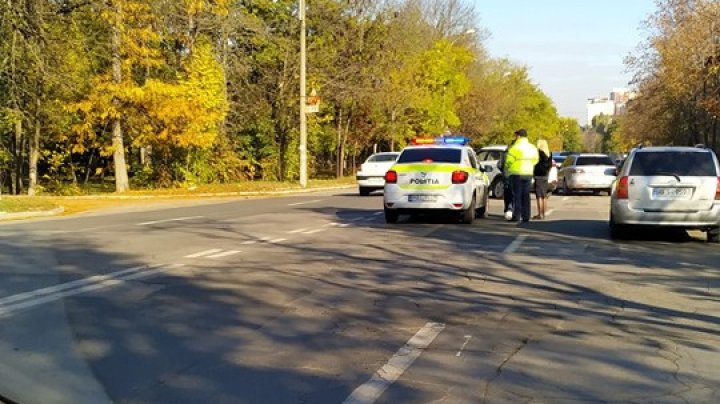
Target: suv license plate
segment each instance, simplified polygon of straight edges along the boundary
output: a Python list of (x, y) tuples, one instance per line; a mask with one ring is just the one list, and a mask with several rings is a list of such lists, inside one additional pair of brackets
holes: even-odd
[(692, 194), (692, 188), (653, 188), (653, 199), (689, 199)]
[(438, 197), (435, 195), (409, 195), (408, 197), (408, 201), (411, 202), (437, 202)]

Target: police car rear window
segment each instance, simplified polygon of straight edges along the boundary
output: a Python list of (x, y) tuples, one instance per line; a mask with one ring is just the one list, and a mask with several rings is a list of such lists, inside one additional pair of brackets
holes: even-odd
[(417, 148), (415, 149), (407, 149), (403, 151), (398, 160), (397, 163), (419, 163), (423, 162), (428, 163), (460, 163), (462, 156), (462, 149), (452, 148), (445, 149), (441, 148)]
[(384, 154), (380, 155), (375, 155), (371, 156), (368, 160), (368, 162), (394, 162), (397, 157), (397, 154)]
[(629, 175), (634, 176), (679, 175), (677, 176), (718, 176), (713, 157), (710, 152), (685, 152), (681, 151), (651, 152), (637, 152), (631, 163), (630, 171)]

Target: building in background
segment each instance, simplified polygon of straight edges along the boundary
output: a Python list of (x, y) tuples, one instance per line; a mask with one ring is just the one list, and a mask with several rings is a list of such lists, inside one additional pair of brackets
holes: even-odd
[(627, 103), (638, 95), (635, 92), (625, 88), (615, 88), (610, 93), (609, 97), (597, 97), (588, 99), (587, 104), (587, 127), (592, 126), (592, 119), (600, 115), (615, 116), (624, 113), (627, 107)]

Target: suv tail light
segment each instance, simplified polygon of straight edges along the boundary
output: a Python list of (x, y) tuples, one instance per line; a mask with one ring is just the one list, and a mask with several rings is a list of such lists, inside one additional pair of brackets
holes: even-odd
[(391, 171), (386, 172), (385, 177), (385, 182), (390, 184), (394, 184), (397, 183), (397, 177), (398, 179), (397, 172), (393, 170), (389, 170)]
[(453, 184), (462, 184), (466, 182), (468, 180), (469, 176), (467, 172), (458, 170), (459, 171), (454, 171), (451, 178)]
[(617, 199), (628, 199), (629, 197), (629, 186), (628, 184), (629, 180), (628, 176), (622, 176), (618, 181), (617, 187), (616, 190), (616, 195)]
[(718, 182), (716, 188), (715, 200), (719, 200), (720, 202), (720, 175), (718, 178)]

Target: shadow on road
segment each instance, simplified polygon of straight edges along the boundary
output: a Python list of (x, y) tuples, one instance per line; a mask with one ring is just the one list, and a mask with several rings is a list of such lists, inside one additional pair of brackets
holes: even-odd
[[(435, 221), (386, 226), (379, 215), (375, 221), (353, 224), (351, 237), (280, 246), (271, 253), (226, 264), (190, 266), (187, 272), (170, 273), (134, 282), (108, 292), (65, 298), (67, 326), (75, 339), (75, 348), (113, 401), (136, 403), (260, 402), (285, 403), (338, 403), (382, 365), (426, 320), (459, 326), (490, 324), (494, 327), (481, 327), (490, 339), (505, 329), (531, 330), (531, 337), (512, 330), (486, 355), (492, 375), (469, 383), (496, 383), (503, 392), (533, 389), (568, 400), (603, 401), (610, 392), (640, 391), (650, 398), (677, 390), (677, 368), (649, 359), (647, 351), (619, 342), (630, 337), (660, 353), (670, 349), (660, 339), (672, 339), (678, 347), (695, 350), (696, 355), (715, 353), (720, 321), (719, 310), (692, 310), (653, 299), (647, 292), (670, 292), (720, 307), (715, 290), (720, 287), (719, 252), (699, 243), (682, 243), (683, 249), (657, 248), (654, 238), (624, 250), (606, 238), (606, 224), (600, 221), (547, 221), (515, 226), (494, 218), (470, 226), (450, 225), (427, 230)], [(99, 267), (145, 265), (145, 261), (131, 255), (107, 253), (100, 240), (56, 240), (42, 248), (57, 259), (66, 280), (96, 275)], [(199, 241), (237, 241), (246, 236), (231, 224), (216, 223), (210, 229), (190, 226), (183, 229)], [(592, 330), (564, 330), (553, 325), (557, 320), (602, 324), (607, 332), (618, 333), (617, 347), (598, 346)], [(406, 402), (425, 401), (432, 386), (399, 380), (396, 387)], [(377, 210), (330, 208), (306, 209), (334, 221), (371, 214)], [(437, 370), (433, 384), (453, 386), (463, 375), (443, 372), (446, 362), (427, 359), (429, 367)], [(578, 378), (557, 379), (536, 364), (558, 364), (583, 376)], [(513, 260), (501, 253), (522, 232), (530, 237)], [(21, 240), (3, 243), (12, 254), (36, 254), (36, 249)], [(720, 381), (685, 371), (682, 383), (717, 386)], [(522, 363), (535, 363), (524, 372), (511, 366), (515, 347), (526, 350)], [(31, 379), (44, 372), (63, 372), (49, 355)], [(609, 281), (646, 293), (611, 294)]]

